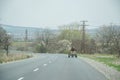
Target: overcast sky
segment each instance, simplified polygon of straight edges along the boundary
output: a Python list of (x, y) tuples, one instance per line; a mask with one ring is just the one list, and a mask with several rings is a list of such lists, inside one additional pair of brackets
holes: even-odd
[(102, 24), (107, 24), (111, 23), (120, 24), (120, 0), (0, 0), (0, 22), (3, 24), (14, 25), (23, 26), (27, 26), (44, 27), (55, 28), (60, 25), (67, 24), (74, 22), (79, 22), (79, 24), (81, 20), (86, 20), (88, 21), (87, 24), (95, 26), (104, 25)]

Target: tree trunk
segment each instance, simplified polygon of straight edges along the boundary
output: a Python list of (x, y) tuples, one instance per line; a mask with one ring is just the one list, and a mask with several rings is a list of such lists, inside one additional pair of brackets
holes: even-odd
[(118, 58), (120, 58), (120, 49), (118, 53)]
[(9, 46), (6, 46), (5, 51), (6, 49), (6, 54), (8, 57), (9, 51)]

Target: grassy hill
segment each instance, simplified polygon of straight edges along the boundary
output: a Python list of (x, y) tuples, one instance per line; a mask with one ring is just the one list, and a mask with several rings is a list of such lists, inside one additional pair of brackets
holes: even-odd
[[(41, 34), (44, 29), (43, 28), (29, 27), (20, 26), (6, 25), (2, 24), (1, 26), (8, 32), (6, 33), (10, 33), (15, 40), (17, 39), (18, 40), (24, 40), (25, 36), (25, 30), (29, 31), (28, 32), (28, 37), (30, 40), (34, 40), (35, 36), (36, 31), (37, 32), (41, 32)], [(86, 31), (90, 36), (94, 37), (98, 28), (93, 28), (95, 29), (86, 29)], [(58, 34), (59, 32), (59, 30), (51, 29), (53, 33)]]
[[(43, 33), (41, 32), (45, 29), (41, 28), (29, 27), (18, 26), (8, 25), (2, 25), (4, 24), (0, 25), (8, 32), (6, 33), (10, 33), (13, 37), (13, 38), (18, 40), (19, 38), (20, 40), (25, 38), (25, 32), (27, 29), (28, 33), (28, 39), (32, 40), (33, 39), (35, 38), (35, 33), (38, 32)], [(58, 31), (53, 29), (52, 28), (52, 32), (56, 32), (55, 33)]]

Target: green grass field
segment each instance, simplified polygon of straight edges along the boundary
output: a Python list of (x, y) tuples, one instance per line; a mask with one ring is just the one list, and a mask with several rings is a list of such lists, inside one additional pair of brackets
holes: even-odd
[(118, 71), (120, 71), (120, 58), (115, 57), (117, 56), (106, 54), (93, 54), (91, 55), (87, 54), (84, 54), (80, 55), (80, 56), (89, 58), (103, 63), (109, 66), (114, 68)]
[(24, 47), (29, 45), (33, 42), (12, 42), (12, 46), (15, 47), (23, 47), (24, 45)]

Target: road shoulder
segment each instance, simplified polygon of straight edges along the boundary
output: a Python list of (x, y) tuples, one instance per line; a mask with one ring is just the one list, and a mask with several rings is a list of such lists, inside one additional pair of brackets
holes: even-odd
[(92, 66), (96, 69), (103, 74), (110, 80), (120, 80), (120, 72), (119, 72), (111, 67), (110, 67), (106, 65), (101, 63), (94, 60), (83, 57), (81, 57), (79, 58), (83, 60)]

